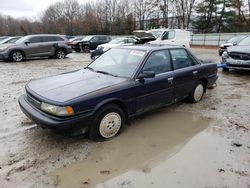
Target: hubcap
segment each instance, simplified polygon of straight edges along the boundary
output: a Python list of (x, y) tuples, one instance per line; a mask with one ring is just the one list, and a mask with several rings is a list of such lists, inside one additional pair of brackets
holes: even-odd
[(196, 86), (194, 94), (194, 98), (196, 102), (200, 101), (203, 95), (204, 89), (203, 85), (201, 84), (200, 84)]
[(17, 62), (22, 61), (23, 57), (22, 53), (17, 51), (18, 52), (14, 52), (12, 56), (13, 60)]
[(122, 120), (120, 115), (119, 114), (115, 112), (111, 112), (111, 113), (106, 114), (103, 118), (100, 123), (99, 130), (100, 133), (102, 137), (106, 138), (110, 138), (114, 136), (118, 133), (120, 129), (122, 124)]
[(58, 59), (63, 59), (65, 57), (65, 53), (64, 52), (60, 50), (60, 51), (57, 52), (57, 55)]

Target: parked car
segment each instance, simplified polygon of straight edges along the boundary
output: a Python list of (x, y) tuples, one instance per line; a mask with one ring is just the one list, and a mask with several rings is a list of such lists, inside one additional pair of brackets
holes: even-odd
[(220, 57), (223, 53), (224, 52), (226, 51), (227, 47), (233, 46), (237, 45), (240, 41), (247, 37), (248, 36), (236, 36), (228, 40), (223, 44), (220, 45), (219, 52)]
[(26, 58), (37, 57), (54, 57), (60, 59), (62, 59), (66, 57), (66, 55), (72, 52), (72, 50), (68, 43), (67, 39), (60, 35), (47, 35), (42, 34), (38, 35), (28, 35), (24, 37), (21, 38), (14, 43), (10, 43), (1, 45), (0, 48), (0, 59), (5, 60), (10, 60), (15, 62), (19, 62)]
[(30, 81), (25, 87), (26, 93), (19, 98), (19, 103), (22, 110), (28, 117), (40, 125), (54, 129), (67, 131), (72, 130), (81, 130), (81, 132), (88, 132), (90, 138), (94, 140), (103, 141), (114, 137), (119, 134), (126, 121), (131, 118), (150, 110), (182, 100), (186, 98), (193, 103), (199, 102), (206, 91), (206, 88), (212, 86), (217, 81), (217, 66), (215, 63), (205, 64), (201, 64), (197, 58), (189, 51), (185, 48), (181, 47), (167, 46), (143, 45), (125, 46), (113, 48), (101, 56), (83, 69), (46, 78)]
[(17, 40), (21, 38), (22, 37), (8, 37), (4, 39), (5, 40), (0, 41), (0, 45), (3, 44), (11, 43), (15, 43)]
[(92, 36), (88, 36), (84, 38), (80, 41), (75, 43), (72, 45), (72, 49), (76, 51), (77, 52), (82, 52), (80, 51), (86, 52), (90, 52), (90, 50), (94, 50), (96, 49), (98, 45), (102, 44), (107, 43), (112, 40), (110, 36), (102, 35), (90, 35)]
[(5, 39), (9, 37), (7, 36), (1, 36), (0, 38), (0, 42)]
[(231, 69), (239, 69), (250, 70), (250, 35), (239, 42), (237, 46), (232, 46), (227, 48), (227, 52), (226, 50), (222, 55), (222, 64), (225, 64), (224, 68), (223, 66), (223, 71), (226, 72), (227, 72)]
[(147, 42), (151, 44), (168, 45), (180, 45), (189, 48), (190, 46), (190, 32), (186, 30), (176, 29), (155, 29), (153, 30), (145, 31), (141, 30), (132, 32), (139, 38), (143, 41), (149, 41)]
[(138, 41), (135, 38), (125, 37), (121, 38), (118, 38), (114, 39), (107, 43), (103, 44), (97, 46), (96, 50), (92, 51), (91, 54), (91, 59), (95, 59), (110, 49), (115, 47), (120, 46), (133, 45)]

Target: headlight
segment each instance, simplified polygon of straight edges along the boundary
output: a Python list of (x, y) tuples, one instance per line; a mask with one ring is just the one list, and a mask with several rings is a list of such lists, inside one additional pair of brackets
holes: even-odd
[(0, 51), (3, 51), (7, 49), (9, 47), (0, 47)]
[(103, 49), (105, 47), (99, 46), (97, 46), (97, 49)]
[(41, 109), (46, 112), (53, 115), (60, 116), (70, 116), (74, 115), (74, 111), (72, 107), (68, 106), (64, 107), (58, 106), (53, 105), (42, 102), (41, 105)]
[(223, 51), (222, 57), (225, 58), (229, 58), (228, 52), (226, 50), (224, 53)]

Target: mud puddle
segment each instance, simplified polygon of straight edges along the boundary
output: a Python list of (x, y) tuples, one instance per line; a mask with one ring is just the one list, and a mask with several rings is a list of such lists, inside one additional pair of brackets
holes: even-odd
[[(126, 128), (124, 132), (118, 137), (112, 140), (105, 142), (96, 144), (90, 155), (86, 160), (58, 169), (51, 174), (55, 179), (55, 184), (61, 187), (94, 187), (99, 184), (130, 171), (135, 171), (144, 174), (150, 174), (151, 168), (158, 166), (176, 153), (194, 136), (208, 127), (210, 120), (193, 113), (177, 112), (166, 112), (168, 111), (163, 109), (161, 110), (145, 116), (132, 122), (132, 126)], [(124, 182), (125, 187), (130, 182)]]

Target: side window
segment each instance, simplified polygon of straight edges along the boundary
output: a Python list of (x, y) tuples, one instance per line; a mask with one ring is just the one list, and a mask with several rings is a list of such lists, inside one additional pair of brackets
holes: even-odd
[(93, 42), (97, 42), (98, 41), (98, 37), (96, 36), (94, 37), (92, 37), (91, 41)]
[(143, 71), (154, 71), (156, 75), (157, 74), (160, 74), (166, 72), (171, 71), (171, 62), (169, 52), (166, 50), (160, 50), (162, 51), (157, 51), (152, 53), (145, 64), (142, 70)]
[(51, 42), (56, 41), (55, 38), (56, 37), (50, 36), (45, 36), (47, 37), (43, 37), (43, 42)]
[(38, 43), (42, 42), (42, 38), (40, 37), (33, 37), (29, 39), (30, 43)]
[(166, 32), (162, 38), (162, 40), (170, 40), (175, 38), (175, 31), (169, 31), (167, 32)]
[(60, 37), (55, 37), (55, 40), (58, 41), (64, 41), (64, 39)]
[(170, 52), (172, 58), (173, 66), (175, 70), (178, 69), (184, 68), (187, 67), (194, 65), (193, 61), (190, 57), (186, 50), (184, 49), (171, 49)]

